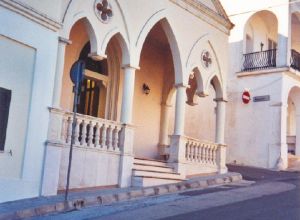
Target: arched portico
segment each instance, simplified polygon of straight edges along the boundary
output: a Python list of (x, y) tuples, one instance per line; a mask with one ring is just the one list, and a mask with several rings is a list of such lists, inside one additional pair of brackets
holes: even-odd
[(300, 125), (300, 87), (296, 86), (289, 91), (289, 93), (287, 103), (288, 106), (287, 111), (287, 136), (288, 152), (293, 155), (300, 156), (300, 127), (297, 125)]

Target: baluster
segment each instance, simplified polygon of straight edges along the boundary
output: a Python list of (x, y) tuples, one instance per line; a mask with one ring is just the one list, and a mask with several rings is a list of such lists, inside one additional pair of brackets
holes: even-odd
[(107, 149), (109, 150), (113, 150), (113, 142), (112, 144), (113, 140), (113, 132), (112, 125), (109, 125), (107, 131)]
[(97, 121), (95, 128), (96, 128), (95, 131), (95, 136), (94, 141), (95, 141), (94, 145), (97, 149), (100, 145), (100, 127), (98, 122)]
[(105, 123), (104, 122), (101, 130), (101, 148), (106, 149), (106, 144), (107, 132), (107, 128)]
[(217, 160), (217, 155), (218, 145), (215, 145), (214, 150), (213, 159), (214, 157), (213, 162), (215, 165)]
[(197, 143), (195, 142), (193, 146), (193, 159), (196, 163), (197, 159)]
[(64, 117), (63, 116), (61, 128), (60, 141), (64, 142), (65, 143), (67, 139), (67, 131), (66, 129), (67, 119)]
[(79, 140), (80, 132), (80, 121), (77, 119), (76, 118), (75, 124), (74, 139), (74, 143), (75, 145), (79, 145), (80, 144)]
[(188, 159), (188, 149), (189, 141), (187, 141), (185, 147), (185, 157), (187, 161)]
[(189, 149), (189, 161), (192, 161), (192, 148), (193, 142), (190, 142)]
[(119, 147), (119, 134), (120, 128), (117, 126), (115, 126), (115, 128), (113, 132), (113, 148), (115, 151), (119, 151), (120, 150)]
[(210, 163), (213, 164), (213, 145), (210, 145)]
[(72, 131), (72, 125), (73, 121), (72, 121), (71, 117), (68, 117), (67, 124), (68, 122), (67, 132), (67, 136), (66, 143), (71, 143)]
[(201, 147), (199, 143), (197, 145), (197, 162), (201, 162)]
[(91, 147), (93, 143), (94, 131), (94, 126), (92, 121), (91, 120), (88, 126), (89, 127), (88, 132), (88, 144), (86, 144), (90, 147)]
[(187, 162), (189, 159), (189, 147), (190, 143), (191, 142), (187, 141), (186, 146), (186, 158)]
[(205, 143), (204, 148), (204, 163), (207, 163), (208, 162), (207, 157), (208, 155), (207, 150), (207, 146)]
[(83, 145), (87, 144), (86, 143), (87, 133), (87, 124), (84, 119), (81, 124), (82, 125), (81, 138), (80, 144)]
[(204, 163), (205, 163), (205, 154), (204, 156), (205, 152), (205, 146), (203, 142), (201, 145), (201, 162)]

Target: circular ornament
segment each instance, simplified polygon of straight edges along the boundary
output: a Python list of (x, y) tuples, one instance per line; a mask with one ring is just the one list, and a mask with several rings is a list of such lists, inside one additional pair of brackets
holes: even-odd
[(201, 55), (201, 62), (204, 67), (208, 69), (212, 64), (212, 60), (210, 52), (206, 50), (204, 50)]
[(108, 1), (109, 0), (96, 0), (94, 5), (95, 13), (99, 20), (104, 23), (108, 23), (112, 18), (113, 17), (113, 13), (112, 8)]

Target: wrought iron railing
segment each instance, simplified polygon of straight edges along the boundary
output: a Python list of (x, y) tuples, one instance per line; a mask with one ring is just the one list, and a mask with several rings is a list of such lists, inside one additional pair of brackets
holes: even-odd
[(291, 64), (290, 66), (295, 69), (299, 71), (300, 71), (300, 53), (293, 49), (291, 51)]
[(271, 49), (269, 50), (244, 54), (243, 71), (255, 70), (262, 69), (266, 69), (272, 67), (276, 67), (276, 49)]

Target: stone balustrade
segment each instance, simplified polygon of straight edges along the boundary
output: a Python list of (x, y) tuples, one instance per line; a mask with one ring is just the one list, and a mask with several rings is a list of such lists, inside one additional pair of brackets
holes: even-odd
[[(120, 135), (122, 128), (122, 124), (117, 122), (94, 117), (80, 114), (77, 114), (75, 125), (74, 138), (74, 146), (90, 148), (116, 152), (120, 152)], [(73, 117), (73, 113), (60, 110), (56, 109), (50, 109), (51, 117), (51, 121), (54, 126), (52, 126), (52, 130), (60, 131), (60, 135), (50, 135), (50, 141), (58, 143), (65, 145), (65, 144), (69, 145), (71, 143), (72, 131)]]
[(219, 149), (219, 145), (215, 143), (212, 143), (198, 140), (193, 138), (187, 137), (185, 153), (185, 157), (187, 162), (198, 163), (216, 165), (217, 163), (217, 154)]

